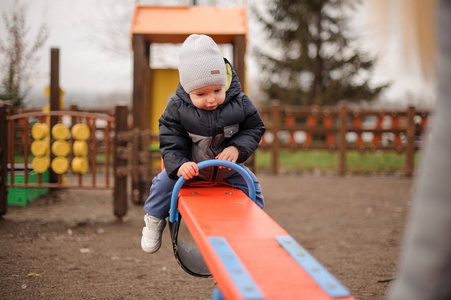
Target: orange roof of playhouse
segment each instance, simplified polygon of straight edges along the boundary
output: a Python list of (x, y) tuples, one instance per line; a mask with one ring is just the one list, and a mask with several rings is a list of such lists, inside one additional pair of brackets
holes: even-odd
[(151, 43), (182, 43), (189, 35), (194, 33), (210, 35), (217, 43), (232, 43), (235, 35), (247, 35), (247, 16), (245, 7), (217, 7), (195, 6), (173, 7), (149, 6), (137, 6), (134, 13), (131, 30), (132, 34), (144, 34), (147, 41)]

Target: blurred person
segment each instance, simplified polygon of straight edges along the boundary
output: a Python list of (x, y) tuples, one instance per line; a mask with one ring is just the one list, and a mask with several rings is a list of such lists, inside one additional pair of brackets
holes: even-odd
[[(420, 65), (427, 80), (434, 80), (435, 75), (438, 81), (437, 96), (434, 110), (433, 123), (429, 131), (429, 136), (422, 155), (417, 178), (413, 190), (412, 203), (403, 240), (397, 276), (386, 296), (387, 300), (429, 300), (451, 299), (451, 142), (451, 7), (451, 0), (431, 1), (414, 0), (375, 3), (380, 9), (374, 11), (382, 24), (388, 24), (386, 19), (389, 11), (389, 3), (401, 3), (401, 17), (408, 21), (401, 23), (403, 27), (404, 50), (410, 54), (415, 50), (420, 61)], [(381, 13), (385, 8), (387, 15), (376, 14)]]

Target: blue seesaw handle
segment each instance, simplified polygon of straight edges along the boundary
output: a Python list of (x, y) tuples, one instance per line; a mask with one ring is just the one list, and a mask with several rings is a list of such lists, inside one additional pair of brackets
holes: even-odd
[[(206, 167), (219, 166), (230, 168), (237, 172), (245, 179), (249, 192), (248, 197), (255, 202), (255, 194), (256, 196), (255, 187), (253, 181), (250, 175), (246, 172), (244, 168), (235, 163), (230, 162), (225, 160), (214, 159), (210, 160), (203, 161), (197, 164), (199, 170)], [(180, 190), (186, 181), (183, 176), (180, 176), (175, 185), (172, 194), (171, 200), (169, 221), (172, 223), (179, 221), (178, 202), (178, 197)]]

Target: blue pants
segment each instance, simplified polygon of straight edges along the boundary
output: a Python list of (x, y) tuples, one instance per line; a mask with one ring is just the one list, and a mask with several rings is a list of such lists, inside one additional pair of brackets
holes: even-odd
[[(176, 180), (170, 179), (167, 174), (165, 169), (153, 179), (149, 197), (147, 199), (144, 205), (144, 209), (146, 213), (159, 219), (163, 219), (169, 216), (169, 212), (172, 192), (176, 182)], [(234, 188), (242, 190), (247, 196), (248, 192), (248, 187), (243, 177), (239, 173), (235, 173), (225, 180)], [(263, 209), (264, 201), (261, 191), (261, 187), (257, 178), (245, 165), (241, 165), (252, 178), (256, 192), (256, 204)], [(186, 182), (200, 181), (196, 177)]]

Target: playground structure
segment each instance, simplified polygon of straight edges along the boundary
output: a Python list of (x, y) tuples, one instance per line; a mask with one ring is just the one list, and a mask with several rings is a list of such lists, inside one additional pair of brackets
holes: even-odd
[[(135, 179), (139, 176), (149, 182), (157, 169), (151, 167), (153, 161), (160, 161), (160, 154), (149, 151), (150, 144), (158, 138), (148, 130), (128, 129), (128, 106), (116, 106), (113, 115), (72, 111), (52, 111), (44, 113), (39, 111), (16, 114), (12, 114), (11, 106), (5, 102), (0, 102), (0, 130), (5, 133), (0, 140), (1, 173), (0, 184), (0, 215), (6, 214), (8, 205), (7, 200), (8, 188), (42, 188), (109, 189), (113, 190), (113, 208), (115, 216), (119, 219), (126, 215), (128, 204), (128, 178)], [(23, 170), (24, 181), (19, 183), (15, 180), (16, 169)], [(44, 181), (42, 174), (47, 171), (54, 174), (55, 180)], [(33, 183), (29, 178), (29, 172), (33, 170), (38, 174), (38, 178)], [(131, 196), (133, 202), (137, 202), (136, 192), (132, 191)], [(23, 162), (16, 163), (16, 154), (23, 158)], [(149, 150), (140, 152), (136, 145)], [(10, 182), (5, 182), (9, 174)], [(54, 122), (53, 126), (48, 125)]]
[[(151, 69), (150, 52), (150, 46), (155, 43), (166, 43), (173, 44), (182, 43), (192, 33), (204, 34), (209, 35), (217, 44), (231, 44), (233, 48), (233, 59), (232, 63), (243, 87), (245, 87), (245, 73), (244, 58), (246, 45), (247, 27), (247, 14), (244, 7), (203, 7), (197, 6), (175, 7), (136, 6), (133, 18), (131, 31), (134, 56), (133, 105), (132, 111), (133, 115), (133, 127), (144, 129), (150, 128), (151, 123), (156, 124), (158, 119), (165, 107), (170, 93), (175, 91), (178, 83), (178, 73), (174, 69), (176, 76), (169, 69), (165, 69), (169, 74), (164, 74), (160, 71)], [(161, 89), (165, 92), (154, 93), (154, 89)], [(160, 85), (166, 85), (162, 89)]]
[[(211, 275), (215, 278), (219, 289), (213, 292), (213, 299), (354, 299), (348, 290), (266, 213), (255, 204), (255, 190), (252, 180), (244, 169), (231, 162), (219, 160), (211, 160), (198, 163), (199, 169), (212, 166), (223, 166), (234, 169), (245, 179), (250, 195), (245, 195), (242, 191), (226, 186), (200, 187), (196, 185), (182, 188), (185, 182), (183, 177), (179, 178), (174, 188), (171, 201), (170, 222), (171, 235), (173, 242), (174, 254), (182, 268), (190, 274), (203, 277)], [(182, 216), (196, 243), (199, 248), (186, 243), (177, 236)]]
[[(192, 33), (209, 35), (217, 44), (230, 44), (233, 48), (233, 56), (232, 63), (243, 88), (245, 89), (245, 56), (247, 33), (247, 13), (245, 7), (217, 7), (195, 6), (173, 7), (151, 6), (142, 6), (136, 5), (131, 26), (131, 35), (134, 57), (133, 66), (133, 90), (132, 105), (133, 127), (142, 130), (150, 129), (153, 134), (157, 134), (158, 120), (165, 107), (170, 95), (175, 92), (179, 80), (177, 69), (159, 69), (155, 70), (151, 68), (151, 44), (181, 44)], [(142, 179), (132, 182), (132, 188), (142, 203), (145, 199), (144, 195), (148, 194), (148, 185), (144, 184)], [(147, 149), (138, 149), (142, 152)]]

